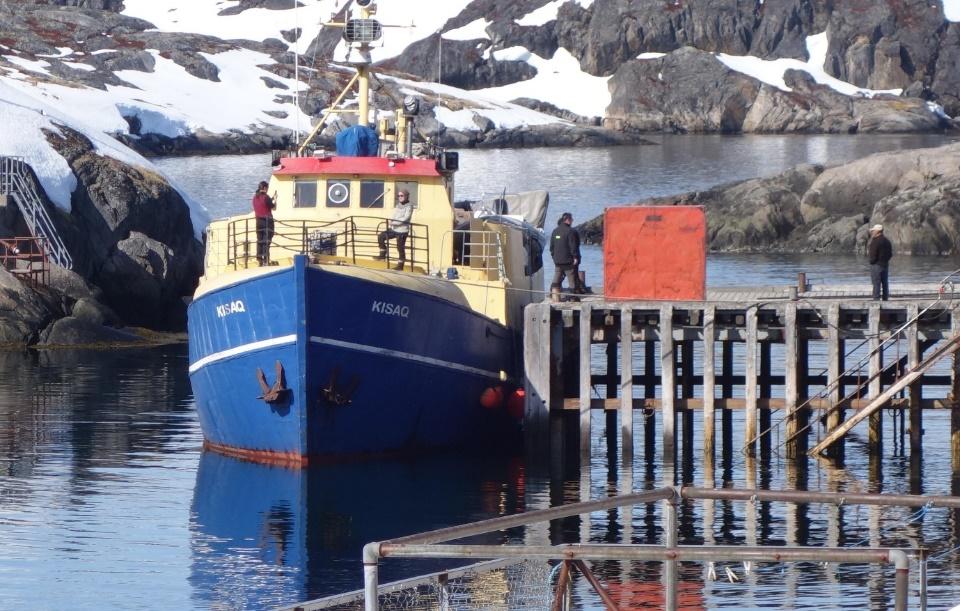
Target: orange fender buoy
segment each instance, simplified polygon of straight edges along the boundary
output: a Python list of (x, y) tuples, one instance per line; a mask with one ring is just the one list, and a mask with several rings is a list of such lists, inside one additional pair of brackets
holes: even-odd
[(480, 402), (483, 407), (487, 409), (495, 409), (500, 407), (503, 402), (503, 393), (502, 388), (498, 386), (499, 387), (490, 387), (484, 390), (480, 397)]
[(517, 388), (509, 396), (506, 403), (508, 414), (518, 421), (523, 419), (525, 406), (525, 391), (521, 388)]

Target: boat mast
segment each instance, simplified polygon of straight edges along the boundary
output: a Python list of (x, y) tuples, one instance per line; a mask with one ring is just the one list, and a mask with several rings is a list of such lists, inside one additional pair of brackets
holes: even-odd
[(358, 98), (357, 121), (359, 125), (369, 126), (370, 67), (372, 63), (372, 43), (380, 39), (382, 32), (382, 26), (373, 16), (376, 12), (376, 5), (373, 0), (354, 0), (360, 9), (358, 18), (347, 17), (345, 23), (328, 23), (329, 26), (344, 28), (343, 38), (348, 45), (347, 62), (356, 68), (357, 73), (331, 105), (323, 113), (320, 119), (297, 151), (297, 156), (303, 156), (311, 142), (323, 128), (331, 115), (342, 112), (338, 107), (355, 82), (358, 82)]

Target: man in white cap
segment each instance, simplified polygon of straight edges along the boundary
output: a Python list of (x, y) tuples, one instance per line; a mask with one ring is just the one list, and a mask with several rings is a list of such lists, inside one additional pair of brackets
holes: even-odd
[(881, 299), (885, 301), (889, 299), (889, 291), (888, 276), (889, 262), (893, 255), (891, 242), (883, 234), (883, 225), (876, 224), (870, 228), (870, 239), (867, 246), (874, 300)]

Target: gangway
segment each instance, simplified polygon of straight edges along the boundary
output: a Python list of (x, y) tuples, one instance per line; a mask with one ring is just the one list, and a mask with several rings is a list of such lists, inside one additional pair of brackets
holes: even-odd
[(28, 166), (21, 157), (0, 156), (0, 194), (12, 197), (16, 202), (33, 237), (42, 239), (47, 255), (58, 265), (66, 269), (72, 269), (73, 263), (72, 258), (53, 222), (46, 210), (29, 174)]
[(867, 405), (832, 431), (807, 453), (812, 456), (819, 455), (842, 437), (860, 422), (881, 408), (897, 393), (916, 381), (935, 364), (944, 358), (957, 352), (960, 348), (960, 334), (956, 334), (947, 341), (939, 346), (919, 364), (914, 368), (907, 372)]

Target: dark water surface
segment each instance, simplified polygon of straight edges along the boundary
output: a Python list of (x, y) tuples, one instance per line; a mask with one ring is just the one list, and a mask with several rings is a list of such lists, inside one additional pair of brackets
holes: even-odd
[[(640, 449), (632, 466), (608, 458), (602, 413), (594, 416), (595, 441), (590, 470), (582, 473), (573, 459), (538, 471), (523, 457), (446, 455), (326, 466), (300, 471), (262, 467), (203, 452), (188, 379), (186, 345), (104, 352), (73, 351), (0, 353), (0, 609), (265, 609), (362, 586), (360, 548), (367, 542), (439, 527), (659, 485), (666, 475), (657, 461), (646, 462)], [(832, 162), (880, 150), (938, 142), (925, 137), (819, 137), (666, 139), (662, 146), (593, 150), (467, 152), (462, 157), (461, 196), (475, 196), (534, 183), (548, 187), (554, 196), (551, 218), (566, 208), (582, 219), (608, 205), (776, 171), (802, 161)], [(759, 504), (755, 507), (716, 502), (681, 507), (681, 543), (764, 543), (768, 544), (926, 546), (942, 556), (929, 562), (930, 609), (945, 609), (960, 603), (960, 560), (949, 551), (960, 543), (960, 518), (953, 512)], [(747, 574), (741, 564), (719, 563), (715, 582), (702, 564), (682, 565), (686, 608), (881, 609), (891, 604), (893, 569), (861, 566), (760, 565)], [(885, 455), (873, 466), (866, 457), (864, 432), (855, 429), (843, 471), (812, 461), (799, 471), (777, 455), (758, 463), (758, 484), (767, 487), (950, 494), (949, 413), (926, 412), (922, 477), (914, 479), (893, 417), (885, 418)], [(270, 172), (264, 156), (161, 160), (161, 165), (219, 216), (246, 209), (254, 184)], [(786, 284), (801, 270), (825, 282), (859, 279), (863, 263), (857, 257), (711, 256), (709, 274), (711, 284)], [(660, 542), (658, 506), (559, 521), (543, 529), (515, 530), (483, 541), (569, 540)], [(595, 566), (602, 578), (656, 600), (658, 566), (626, 567), (610, 561)], [(942, 258), (896, 259), (894, 277), (934, 281), (960, 263)], [(748, 486), (744, 458), (736, 452), (726, 463), (718, 458), (715, 474), (718, 485)], [(435, 565), (384, 562), (382, 579), (389, 580), (431, 569)], [(702, 459), (696, 451), (691, 470), (676, 473), (678, 481), (704, 482)], [(603, 608), (585, 584), (578, 583), (575, 596), (579, 608)], [(589, 273), (599, 279), (599, 250), (586, 253)], [(911, 609), (919, 605), (916, 563), (911, 568)], [(735, 413), (733, 446), (742, 446), (741, 414)], [(637, 418), (637, 439), (642, 439), (642, 418)], [(742, 581), (728, 582), (726, 568)], [(471, 175), (483, 184), (468, 188)], [(632, 608), (658, 608), (654, 602)]]

